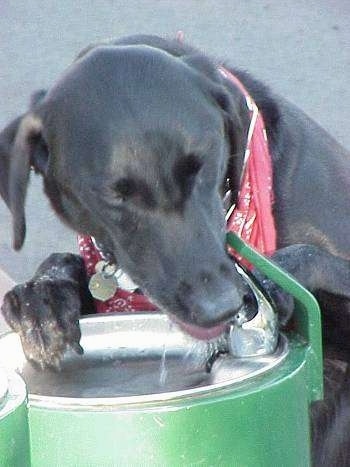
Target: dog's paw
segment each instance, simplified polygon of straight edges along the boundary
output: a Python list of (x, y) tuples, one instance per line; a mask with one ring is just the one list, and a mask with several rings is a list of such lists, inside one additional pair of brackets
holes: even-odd
[(81, 303), (78, 286), (74, 282), (62, 279), (58, 280), (41, 278), (40, 280), (34, 280), (16, 286), (5, 295), (2, 310), (5, 320), (13, 330), (19, 334), (24, 352), (28, 360), (44, 369), (48, 367), (59, 370), (64, 353), (70, 348), (80, 354), (84, 352), (79, 343), (81, 335), (79, 321)]
[[(321, 265), (321, 260), (326, 253), (322, 252), (316, 247), (312, 245), (302, 244), (296, 244), (277, 250), (270, 259), (280, 267), (294, 277), (298, 282), (311, 291), (314, 289), (319, 275), (317, 271), (317, 265)], [(252, 273), (256, 278), (267, 295), (273, 301), (279, 316), (279, 321), (282, 326), (288, 323), (294, 311), (294, 300), (292, 296), (286, 292), (276, 284), (265, 276), (259, 271), (255, 269)]]
[(262, 274), (261, 272), (255, 269), (251, 272), (258, 282), (260, 286), (272, 303), (277, 311), (280, 325), (283, 326), (287, 324), (293, 313), (294, 309), (294, 300), (292, 296), (286, 292), (275, 283)]

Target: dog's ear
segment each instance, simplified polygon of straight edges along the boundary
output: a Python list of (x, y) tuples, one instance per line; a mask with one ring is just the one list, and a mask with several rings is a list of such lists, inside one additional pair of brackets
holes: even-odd
[(13, 246), (15, 250), (19, 250), (23, 245), (26, 231), (25, 216), (25, 202), (30, 171), (37, 149), (42, 153), (42, 123), (40, 119), (30, 112), (22, 118), (18, 126), (17, 132), (14, 139), (10, 163), (9, 184), (9, 202), (10, 208), (13, 218)]
[(19, 117), (9, 124), (0, 134), (0, 193), (12, 214), (13, 220), (13, 245), (14, 249), (18, 250), (23, 246), (26, 228), (25, 225), (25, 202), (30, 171), (32, 167), (37, 172), (45, 174), (47, 166), (48, 156), (48, 149), (42, 137), (42, 123), (40, 119), (31, 112), (26, 115)]
[(30, 103), (30, 111), (12, 121), (0, 134), (0, 194), (13, 215), (13, 226), (14, 232), (13, 245), (16, 250), (20, 249), (23, 244), (25, 236), (25, 222), (24, 207), (30, 170), (32, 166), (40, 174), (45, 174), (48, 160), (48, 150), (42, 136), (42, 123), (39, 117), (35, 115), (35, 109), (44, 96), (46, 92), (41, 90), (32, 95)]
[(191, 67), (195, 69), (200, 72), (200, 73), (211, 81), (215, 83), (220, 83), (221, 79), (218, 71), (218, 67), (207, 57), (198, 53), (199, 54), (194, 54), (188, 55), (181, 57), (182, 61)]
[(242, 108), (244, 105), (242, 97), (232, 95), (225, 87), (220, 85), (221, 86), (214, 86), (212, 90), (212, 96), (214, 97), (215, 101), (221, 112), (224, 121), (225, 129), (225, 136), (228, 142), (231, 156), (241, 153), (245, 148), (244, 126), (242, 116), (243, 115)]
[(230, 155), (234, 155), (244, 150), (244, 141), (242, 117), (245, 106), (245, 102), (244, 97), (239, 94), (236, 95), (228, 90), (223, 84), (224, 79), (219, 70), (220, 66), (208, 58), (199, 54), (182, 57), (182, 59), (185, 63), (198, 71), (207, 81), (210, 93), (221, 112), (225, 123), (225, 135), (230, 147)]

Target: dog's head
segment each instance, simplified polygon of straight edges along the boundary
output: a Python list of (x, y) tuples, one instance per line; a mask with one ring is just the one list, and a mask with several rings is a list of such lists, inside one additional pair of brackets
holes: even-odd
[(164, 51), (143, 45), (121, 46), (106, 46), (94, 48), (77, 59), (46, 95), (42, 94), (34, 102), (31, 110), (8, 126), (0, 136), (1, 194), (11, 209), (14, 220), (14, 246), (18, 249), (22, 246), (25, 234), (24, 202), (30, 167), (42, 174), (46, 192), (60, 217), (78, 232), (92, 235), (114, 255), (119, 264), (150, 297), (166, 311), (188, 325), (190, 333), (195, 327), (212, 329), (231, 318), (241, 307), (248, 292), (225, 249), (225, 224), (221, 189), (226, 173), (229, 157), (234, 158), (244, 139), (239, 111), (240, 104), (223, 86), (221, 77), (214, 66), (199, 57), (176, 57)]

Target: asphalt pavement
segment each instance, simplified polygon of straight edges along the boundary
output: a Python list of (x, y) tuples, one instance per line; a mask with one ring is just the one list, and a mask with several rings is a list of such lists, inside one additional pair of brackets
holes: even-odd
[[(80, 49), (97, 40), (142, 32), (170, 36), (174, 36), (178, 30), (184, 31), (185, 40), (209, 53), (246, 69), (295, 103), (315, 119), (344, 145), (350, 148), (349, 114), (350, 102), (350, 2), (346, 0), (295, 0), (291, 1), (245, 0), (153, 0), (104, 1), (0, 0), (0, 128), (26, 109), (30, 94), (36, 89), (48, 87), (69, 64)], [(56, 251), (77, 251), (75, 234), (62, 225), (50, 208), (42, 190), (40, 178), (32, 176), (27, 205), (27, 239), (24, 247), (18, 254), (11, 249), (11, 219), (4, 204), (0, 200), (0, 266), (18, 282), (30, 277), (35, 267), (50, 253)]]

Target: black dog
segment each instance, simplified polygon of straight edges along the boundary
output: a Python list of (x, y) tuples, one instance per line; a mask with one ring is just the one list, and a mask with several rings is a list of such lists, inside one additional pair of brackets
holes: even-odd
[[(179, 320), (192, 326), (211, 328), (228, 321), (243, 306), (249, 293), (226, 253), (222, 196), (227, 178), (234, 202), (237, 196), (250, 118), (242, 92), (219, 72), (217, 63), (181, 43), (150, 36), (137, 36), (86, 48), (48, 93), (40, 92), (33, 97), (29, 111), (10, 124), (0, 135), (0, 192), (14, 217), (14, 247), (19, 250), (25, 238), (24, 202), (31, 167), (43, 176), (45, 191), (57, 213), (73, 230), (93, 236), (156, 304)], [(315, 465), (346, 465), (347, 431), (350, 427), (350, 403), (342, 385), (348, 390), (350, 379), (347, 374), (350, 346), (349, 302), (350, 298), (350, 155), (321, 128), (290, 103), (275, 95), (244, 72), (233, 70), (260, 108), (266, 124), (273, 165), (274, 212), (279, 250), (274, 259), (317, 295), (322, 307), (324, 328), (326, 384), (326, 402), (318, 406), (314, 416)], [(72, 254), (54, 254), (43, 263), (32, 280), (16, 287), (4, 298), (3, 313), (10, 326), (19, 333), (28, 358), (43, 365), (57, 365), (68, 346), (80, 352), (78, 318), (81, 312), (93, 312), (94, 305), (87, 287), (87, 279), (82, 259)], [(287, 322), (292, 312), (292, 302), (268, 280), (263, 285), (279, 305), (282, 323)]]

